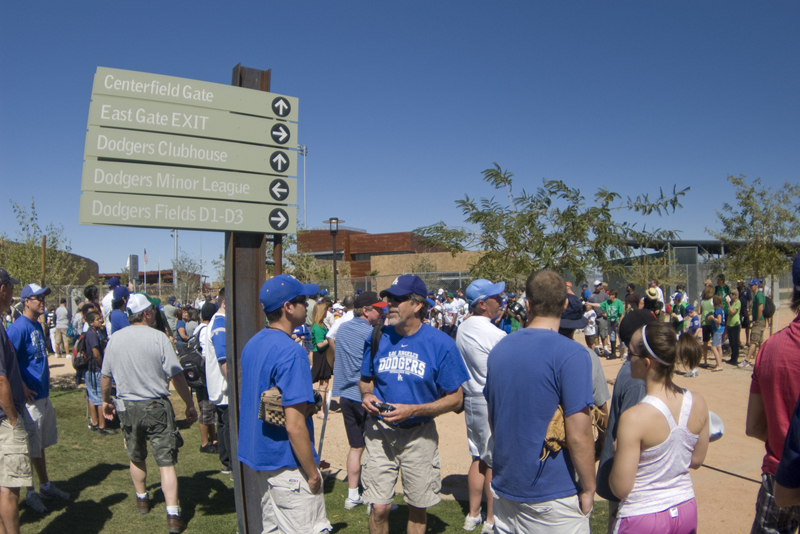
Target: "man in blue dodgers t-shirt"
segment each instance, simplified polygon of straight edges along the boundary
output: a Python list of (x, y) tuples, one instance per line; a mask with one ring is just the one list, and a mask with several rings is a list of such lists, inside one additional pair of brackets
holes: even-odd
[[(363, 499), (373, 504), (368, 527), (372, 534), (388, 532), (388, 519), (398, 474), (402, 473), (404, 496), (409, 508), (407, 533), (420, 534), (426, 530), (427, 508), (438, 503), (441, 485), (438, 440), (434, 417), (461, 407), (463, 397), (462, 384), (470, 378), (453, 339), (446, 334), (423, 323), (427, 308), (427, 288), (419, 276), (402, 275), (389, 288), (379, 293), (389, 301), (388, 324), (380, 338), (376, 356), (372, 357), (371, 341), (365, 345), (359, 386), (363, 406), (370, 415), (364, 429), (366, 448), (362, 471)], [(378, 403), (390, 405), (379, 408)]]
[[(501, 340), (489, 354), (486, 384), (484, 389), (494, 441), (492, 490), (495, 494), (494, 511), (495, 533), (531, 532), (590, 533), (589, 515), (592, 509), (595, 490), (594, 444), (589, 411), (593, 402), (590, 360), (586, 356), (585, 347), (557, 333), (567, 301), (566, 285), (562, 277), (549, 269), (531, 273), (526, 283), (526, 306), (530, 324)], [(560, 404), (564, 411), (567, 447), (541, 462), (540, 458), (548, 426)]]
[[(279, 275), (267, 280), (262, 286), (258, 297), (270, 325), (258, 333), (245, 345), (241, 358), (241, 397), (238, 437), (238, 460), (254, 469), (261, 494), (263, 531), (290, 533), (300, 532), (311, 533), (329, 531), (331, 526), (326, 517), (321, 475), (317, 467), (318, 458), (313, 443), (313, 423), (311, 417), (305, 417), (307, 404), (314, 402), (310, 370), (307, 354), (302, 347), (291, 339), (292, 330), (305, 322), (307, 296), (317, 293), (318, 285), (304, 285), (289, 275)], [(276, 386), (281, 392), (286, 421), (285, 428), (263, 422), (258, 416), (261, 393)]]
[(69, 494), (61, 490), (48, 480), (44, 449), (57, 443), (56, 413), (49, 399), (49, 381), (50, 375), (44, 333), (38, 318), (45, 312), (45, 298), (52, 290), (30, 283), (21, 290), (20, 298), (24, 306), (24, 313), (8, 329), (7, 334), (15, 349), (27, 402), (26, 408), (34, 424), (27, 428), (31, 461), (40, 481), (40, 492), (36, 493), (30, 486), (26, 495), (26, 502), (35, 512), (42, 513), (47, 511), (41, 499), (57, 497), (63, 499), (69, 499)]

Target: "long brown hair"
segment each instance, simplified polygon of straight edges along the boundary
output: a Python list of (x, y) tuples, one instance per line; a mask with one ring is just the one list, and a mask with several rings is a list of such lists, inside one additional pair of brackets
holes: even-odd
[(327, 329), (323, 322), (326, 316), (328, 310), (331, 306), (330, 300), (324, 300), (315, 306), (313, 310), (312, 323), (316, 324), (325, 329)]
[(642, 340), (637, 348), (637, 354), (644, 356), (650, 356), (649, 352), (645, 346), (645, 340), (650, 348), (666, 365), (660, 365), (656, 368), (657, 376), (671, 378), (677, 363), (681, 363), (685, 368), (692, 369), (698, 366), (702, 355), (702, 348), (696, 337), (686, 332), (682, 333), (680, 338), (676, 339), (674, 328), (669, 323), (657, 322), (646, 325), (643, 329)]

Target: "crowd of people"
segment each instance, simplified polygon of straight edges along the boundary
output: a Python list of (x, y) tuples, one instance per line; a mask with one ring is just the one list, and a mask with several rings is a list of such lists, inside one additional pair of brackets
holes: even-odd
[[(110, 434), (103, 422), (120, 418), (139, 512), (151, 510), (146, 484), (147, 440), (159, 469), (166, 502), (168, 532), (182, 532), (175, 469), (180, 439), (169, 397), (170, 384), (184, 401), (187, 422), (201, 422), (201, 451), (219, 453), (223, 473), (231, 472), (230, 431), (238, 432), (238, 461), (255, 470), (265, 532), (325, 532), (331, 529), (322, 492), (320, 461), (314, 442), (314, 413), (326, 419), (331, 397), (338, 398), (348, 444), (346, 509), (367, 506), (370, 533), (387, 532), (399, 475), (408, 512), (407, 532), (422, 533), (427, 526), (427, 509), (440, 501), (441, 478), (436, 417), (449, 412), (464, 413), (471, 461), (468, 471), (469, 508), (462, 528), (487, 532), (589, 532), (595, 493), (609, 501), (609, 532), (694, 532), (697, 528), (697, 509), (689, 471), (702, 465), (712, 437), (711, 416), (702, 393), (677, 387), (672, 378), (678, 371), (692, 378), (711, 354), (720, 370), (726, 336), (732, 365), (754, 365), (746, 433), (768, 444), (753, 532), (793, 532), (800, 524), (800, 348), (800, 256), (794, 261), (792, 310), (799, 314), (789, 327), (764, 340), (768, 302), (757, 279), (731, 290), (720, 276), (716, 287), (708, 280), (696, 307), (680, 285), (668, 300), (654, 279), (641, 297), (630, 283), (623, 298), (599, 280), (575, 294), (572, 284), (551, 270), (531, 272), (521, 295), (506, 292), (505, 283), (476, 279), (464, 291), (432, 293), (417, 275), (402, 275), (379, 294), (360, 291), (337, 302), (315, 284), (304, 284), (287, 275), (273, 276), (258, 291), (267, 325), (242, 350), (239, 429), (227, 425), (228, 388), (225, 349), (225, 297), (182, 307), (135, 293), (110, 280), (108, 306), (90, 286), (79, 312), (81, 323), (67, 317), (67, 324), (80, 333), (93, 362), (83, 375), (92, 412), (91, 429)], [(18, 463), (5, 462), (0, 473), (0, 515), (7, 532), (18, 531), (19, 488), (29, 487), (26, 500), (33, 509), (46, 498), (70, 498), (47, 478), (44, 450), (56, 442), (55, 413), (49, 400), (44, 298), (50, 290), (30, 283), (21, 290), (22, 315), (1, 331), (0, 418), (4, 419), (0, 436), (5, 459), (16, 451)], [(192, 394), (178, 356), (198, 349), (204, 363), (204, 385)], [(264, 395), (277, 387), (281, 407), (280, 422), (265, 417)], [(16, 280), (0, 268), (0, 308), (8, 308)], [(610, 393), (599, 358), (624, 359)], [(68, 332), (52, 335), (53, 351), (70, 343)], [(40, 491), (32, 491), (31, 463), (39, 474)], [(63, 329), (64, 321), (55, 309), (54, 330)], [(576, 333), (584, 335), (585, 345), (573, 341)]]

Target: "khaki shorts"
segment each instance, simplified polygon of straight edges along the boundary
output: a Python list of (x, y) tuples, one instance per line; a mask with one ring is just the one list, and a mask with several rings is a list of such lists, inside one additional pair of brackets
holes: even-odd
[(750, 341), (751, 346), (755, 345), (756, 349), (760, 347), (763, 341), (763, 336), (765, 329), (766, 324), (764, 319), (756, 322), (754, 321), (751, 326)]
[(198, 407), (198, 423), (211, 426), (217, 424), (217, 418), (215, 406), (209, 399), (206, 386), (201, 388), (196, 388), (195, 391)]
[(32, 486), (32, 475), (30, 459), (28, 452), (28, 436), (25, 426), (23, 414), (19, 413), (16, 426), (12, 426), (8, 418), (4, 418), (0, 423), (0, 487), (17, 488)]
[[(67, 335), (67, 328), (56, 328), (55, 333), (54, 339), (53, 341), (55, 345), (60, 345), (63, 347), (66, 352), (69, 352), (70, 350), (71, 339)], [(53, 347), (55, 350), (55, 346)]]
[(600, 340), (607, 338), (609, 334), (608, 323), (607, 319), (603, 317), (599, 317), (596, 319), (597, 331), (597, 335)]
[(129, 459), (133, 462), (143, 462), (147, 457), (147, 441), (150, 442), (156, 463), (159, 467), (168, 467), (177, 464), (178, 448), (178, 432), (175, 426), (175, 417), (171, 402), (167, 399), (158, 398), (144, 401), (123, 401), (125, 410), (118, 412)]
[(363, 497), (366, 502), (383, 505), (392, 503), (398, 474), (402, 475), (404, 499), (407, 504), (419, 508), (428, 508), (440, 502), (439, 493), (441, 489), (441, 462), (438, 451), (438, 434), (434, 421), (405, 429), (390, 426), (374, 417), (369, 417), (366, 423), (364, 431), (366, 447), (362, 462), (362, 484), (364, 488)]
[(329, 531), (333, 528), (326, 517), (324, 493), (312, 494), (304, 474), (298, 469), (286, 469), (273, 471), (255, 471), (259, 490), (262, 496), (261, 502), (262, 508), (262, 526), (263, 532), (285, 532), (311, 534)]
[(493, 510), (495, 522), (495, 533), (499, 534), (523, 532), (557, 532), (561, 534), (590, 534), (590, 516), (582, 513), (577, 495), (539, 503), (525, 503), (513, 501), (494, 495)]
[(37, 399), (32, 403), (26, 405), (29, 417), (26, 421), (25, 426), (28, 433), (28, 440), (29, 450), (31, 458), (40, 458), (42, 450), (47, 448), (57, 443), (57, 438), (56, 415), (53, 406), (48, 397)]

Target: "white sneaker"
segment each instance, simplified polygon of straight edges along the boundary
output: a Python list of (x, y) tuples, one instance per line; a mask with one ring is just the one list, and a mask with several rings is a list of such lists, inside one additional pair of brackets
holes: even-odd
[(365, 503), (360, 496), (356, 499), (350, 499), (349, 497), (345, 499), (344, 506), (345, 509), (348, 510), (352, 509), (359, 505), (365, 504)]
[(482, 523), (484, 519), (483, 514), (479, 513), (479, 516), (474, 517), (467, 515), (464, 521), (463, 530), (468, 531), (473, 531), (476, 527)]
[(42, 497), (47, 499), (58, 498), (65, 500), (69, 500), (70, 496), (69, 494), (59, 489), (51, 481), (49, 489), (45, 491), (40, 485), (40, 492), (39, 492)]
[(481, 534), (493, 534), (494, 532), (494, 525), (487, 522), (484, 522), (482, 527)]
[(27, 493), (25, 501), (27, 506), (37, 513), (47, 513), (47, 509), (42, 501), (39, 493), (34, 492), (32, 493)]

